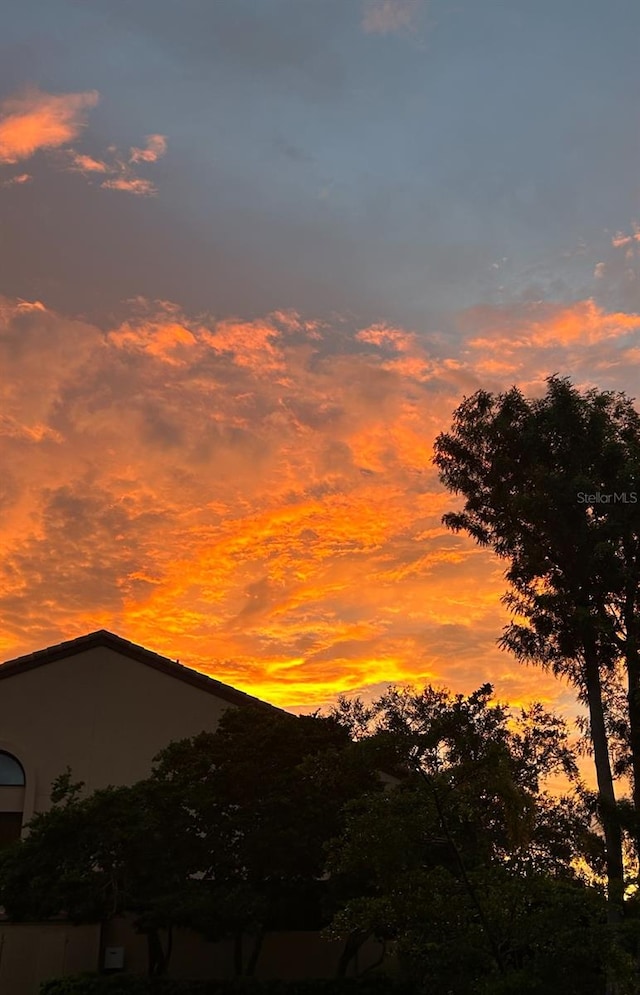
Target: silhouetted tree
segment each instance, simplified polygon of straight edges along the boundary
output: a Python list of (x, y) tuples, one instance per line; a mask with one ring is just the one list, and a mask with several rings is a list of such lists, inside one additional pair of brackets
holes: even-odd
[(421, 693), (393, 689), (369, 706), (343, 700), (336, 711), (348, 727), (365, 727), (370, 740), (384, 742), (408, 772), (392, 790), (349, 802), (346, 831), (329, 846), (333, 885), (342, 895), (342, 909), (333, 920), (332, 933), (342, 935), (346, 931), (373, 934), (393, 945), (411, 976), (429, 990), (462, 993), (534, 991), (547, 994), (599, 992), (607, 956), (604, 897), (581, 877), (577, 863), (592, 857), (594, 839), (588, 810), (577, 791), (560, 799), (545, 791), (546, 778), (561, 771), (577, 784), (576, 762), (568, 745), (566, 724), (537, 703), (517, 714), (492, 701), (492, 687), (486, 684), (467, 697), (428, 687)]
[[(293, 928), (319, 928), (328, 922), (323, 843), (341, 830), (343, 804), (364, 791), (382, 790), (375, 771), (341, 724), (330, 718), (282, 714), (249, 708), (226, 710), (217, 731), (172, 743), (155, 758), (151, 777), (130, 787), (105, 788), (83, 799), (69, 771), (54, 784), (51, 809), (30, 821), (28, 837), (0, 855), (0, 900), (12, 919), (48, 919), (64, 911), (73, 922), (99, 921), (120, 913), (133, 913), (136, 928), (148, 937), (150, 975), (167, 973), (174, 927), (189, 926), (211, 940), (235, 937), (237, 974), (253, 974), (266, 930)], [(254, 934), (251, 948), (245, 952), (241, 941), (247, 933)]]
[(497, 396), (481, 390), (463, 402), (454, 414), (453, 429), (436, 440), (434, 461), (447, 488), (465, 498), (464, 511), (444, 515), (444, 522), (455, 531), (463, 530), (511, 563), (505, 575), (511, 586), (504, 600), (527, 624), (514, 621), (505, 631), (501, 643), (523, 660), (539, 663), (572, 680), (588, 707), (602, 821), (606, 842), (610, 918), (613, 923), (621, 916), (624, 889), (621, 835), (612, 774), (603, 680), (615, 681), (616, 663), (623, 656), (628, 677), (627, 714), (636, 811), (640, 798), (640, 671), (638, 664), (638, 608), (640, 567), (638, 539), (640, 504), (596, 500), (593, 494), (632, 494), (640, 474), (640, 418), (626, 395), (591, 391), (581, 393), (566, 379), (550, 376), (545, 397), (528, 400), (516, 388)]

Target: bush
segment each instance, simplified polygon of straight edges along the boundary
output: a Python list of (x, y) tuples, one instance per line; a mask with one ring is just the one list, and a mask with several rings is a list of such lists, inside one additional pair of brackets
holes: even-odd
[(381, 975), (352, 979), (343, 979), (292, 981), (269, 981), (247, 980), (221, 981), (184, 981), (146, 977), (124, 974), (111, 975), (95, 974), (84, 975), (47, 981), (40, 987), (40, 995), (419, 995), (415, 988)]

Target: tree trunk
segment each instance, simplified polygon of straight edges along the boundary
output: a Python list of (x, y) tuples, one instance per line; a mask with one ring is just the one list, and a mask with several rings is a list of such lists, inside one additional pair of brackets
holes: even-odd
[(361, 977), (374, 970), (382, 964), (385, 959), (387, 948), (387, 940), (383, 936), (381, 943), (381, 950), (380, 955), (377, 960), (372, 963), (357, 974)]
[(625, 653), (628, 684), (628, 689), (627, 693), (632, 771), (632, 787), (635, 819), (633, 826), (634, 845), (638, 859), (640, 859), (640, 652), (636, 633), (637, 623), (630, 610), (626, 623), (626, 646)]
[[(628, 680), (627, 695), (632, 773), (632, 786), (634, 815), (633, 822), (633, 840), (636, 857), (640, 862), (640, 637), (638, 621), (635, 611), (636, 597), (636, 584), (633, 578), (627, 587), (625, 603), (625, 620), (626, 636), (625, 659)], [(636, 978), (640, 979), (640, 944), (636, 959)]]
[(169, 966), (173, 945), (173, 925), (170, 924), (167, 929), (167, 944), (165, 958), (165, 972), (168, 972)]
[(482, 928), (491, 950), (500, 975), (504, 975), (506, 971), (500, 945), (494, 933), (493, 927), (485, 913), (476, 891), (469, 877), (460, 851), (450, 830), (434, 780), (418, 763), (415, 769), (431, 791), (440, 824), (449, 845), (454, 855), (464, 886), (481, 922)]
[[(624, 908), (624, 875), (621, 826), (618, 817), (605, 722), (599, 664), (595, 640), (591, 632), (584, 641), (585, 663), (585, 678), (598, 791), (599, 812), (605, 838), (607, 885), (607, 923), (614, 930), (622, 920)], [(619, 988), (614, 978), (608, 973), (606, 985), (606, 995), (618, 995)], [(616, 942), (615, 933), (611, 940)]]
[(618, 817), (605, 722), (599, 666), (594, 638), (591, 634), (585, 641), (585, 677), (597, 782), (600, 813), (605, 839), (607, 879), (607, 916), (610, 926), (621, 922), (623, 912), (624, 880), (622, 845), (622, 834)]
[(147, 930), (148, 966), (148, 973), (150, 977), (160, 976), (165, 975), (168, 967), (168, 956), (163, 949), (158, 930), (157, 928)]
[(260, 928), (255, 937), (252, 949), (248, 960), (246, 972), (246, 977), (252, 977), (254, 976), (265, 935), (265, 929)]
[(349, 964), (363, 944), (367, 938), (371, 935), (372, 931), (354, 930), (347, 938), (344, 948), (339, 959), (336, 971), (335, 978), (344, 978)]
[(234, 972), (236, 977), (242, 976), (243, 972), (243, 934), (241, 930), (235, 932), (234, 937)]

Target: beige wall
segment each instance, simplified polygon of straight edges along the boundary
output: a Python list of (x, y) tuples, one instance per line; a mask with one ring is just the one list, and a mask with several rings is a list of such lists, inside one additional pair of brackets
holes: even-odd
[[(334, 977), (345, 941), (323, 939), (317, 931), (290, 931), (266, 934), (261, 950), (256, 971), (257, 978), (291, 980), (313, 978), (329, 978)], [(214, 978), (232, 978), (234, 974), (234, 947), (232, 939), (212, 944), (190, 930), (175, 929), (168, 976), (178, 979), (204, 980)], [(146, 937), (135, 933), (130, 917), (118, 917), (105, 924), (103, 935), (103, 946), (124, 947), (126, 971), (143, 975), (148, 968)], [(348, 975), (353, 976), (379, 960), (383, 948), (377, 941), (369, 939), (349, 965)], [(243, 956), (246, 965), (253, 942), (252, 937), (246, 936), (243, 943)], [(162, 944), (166, 947), (166, 931), (161, 934)]]
[(64, 923), (36, 924), (18, 924), (0, 923), (0, 992), (4, 995), (38, 995), (41, 982), (52, 978), (95, 970), (98, 962), (100, 943), (100, 925), (74, 927)]
[(25, 797), (25, 787), (0, 785), (0, 812), (13, 812), (24, 811)]
[(0, 748), (13, 753), (24, 765), (27, 781), (24, 814), (25, 823), (35, 811), (47, 810), (52, 782), (69, 764), (74, 780), (86, 781), (86, 793), (105, 786), (130, 784), (150, 774), (152, 757), (173, 740), (195, 735), (205, 729), (214, 731), (222, 714), (231, 705), (215, 696), (105, 647), (99, 647), (5, 678), (0, 685)]
[[(4, 995), (38, 995), (41, 982), (53, 978), (101, 969), (105, 946), (123, 947), (125, 953), (124, 970), (128, 973), (147, 974), (147, 946), (145, 937), (136, 933), (129, 918), (116, 918), (102, 928), (98, 924), (74, 927), (66, 923), (0, 923), (0, 992)], [(317, 932), (285, 932), (266, 935), (255, 974), (259, 978), (278, 978), (287, 980), (334, 977), (342, 948), (343, 942), (323, 940)], [(228, 941), (212, 944), (191, 931), (177, 929), (175, 933), (169, 973), (170, 978), (191, 980), (234, 977), (233, 943)], [(349, 966), (348, 975), (353, 976), (379, 960), (381, 946), (370, 939)], [(245, 958), (251, 946), (251, 937), (245, 937)]]

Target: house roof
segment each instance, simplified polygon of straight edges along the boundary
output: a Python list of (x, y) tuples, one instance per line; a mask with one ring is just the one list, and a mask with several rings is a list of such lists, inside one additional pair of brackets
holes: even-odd
[(99, 647), (105, 647), (153, 668), (158, 671), (182, 681), (235, 705), (250, 705), (279, 712), (283, 710), (199, 672), (149, 650), (106, 630), (101, 629), (72, 640), (66, 641), (5, 662), (0, 665), (0, 680), (15, 676), (44, 665)]

